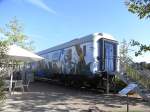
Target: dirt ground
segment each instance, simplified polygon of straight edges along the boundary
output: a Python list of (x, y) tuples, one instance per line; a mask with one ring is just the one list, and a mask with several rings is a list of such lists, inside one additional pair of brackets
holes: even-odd
[[(94, 93), (87, 91), (83, 91), (75, 89), (68, 88), (51, 84), (43, 82), (38, 82), (34, 83), (31, 83), (30, 87), (28, 92), (20, 93), (22, 92), (16, 92), (12, 95), (11, 96), (7, 96), (5, 103), (1, 106), (0, 111), (5, 112), (89, 112), (87, 111), (90, 107), (95, 106), (102, 110), (114, 112), (126, 112), (126, 97), (122, 97), (117, 95), (109, 95)], [(150, 103), (142, 101), (140, 98), (130, 98), (130, 107), (129, 105), (130, 110), (131, 110), (135, 112), (150, 112)]]

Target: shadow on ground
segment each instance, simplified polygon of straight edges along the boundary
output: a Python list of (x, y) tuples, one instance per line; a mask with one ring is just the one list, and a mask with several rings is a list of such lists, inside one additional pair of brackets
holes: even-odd
[[(22, 94), (15, 94), (11, 96), (9, 96), (4, 105), (1, 109), (1, 111), (6, 112), (54, 112), (86, 112), (91, 105), (95, 105), (102, 109), (112, 111), (116, 110), (120, 111), (122, 109), (126, 109), (126, 97), (122, 97), (115, 95), (111, 95), (97, 94), (86, 91), (82, 91), (75, 89), (70, 89), (63, 87), (57, 86), (42, 82), (37, 82), (39, 83), (32, 83), (29, 89), (29, 91)], [(141, 99), (137, 98), (130, 98), (130, 104), (134, 109), (134, 107), (138, 109), (138, 107), (142, 109), (146, 109), (142, 112), (150, 111), (149, 109), (148, 111), (148, 107), (150, 107), (150, 103), (142, 101)]]

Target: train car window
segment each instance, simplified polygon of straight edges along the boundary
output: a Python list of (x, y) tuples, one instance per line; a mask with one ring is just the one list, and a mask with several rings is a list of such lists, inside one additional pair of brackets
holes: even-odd
[(85, 57), (86, 55), (86, 45), (84, 45), (83, 48), (83, 53)]
[(59, 61), (60, 53), (61, 52), (54, 52), (52, 55), (52, 60), (55, 61)]

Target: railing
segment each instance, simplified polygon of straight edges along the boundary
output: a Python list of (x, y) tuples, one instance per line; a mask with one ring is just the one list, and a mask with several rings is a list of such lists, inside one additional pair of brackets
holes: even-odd
[(149, 77), (146, 73), (145, 75), (143, 71), (143, 73), (140, 71), (135, 67), (134, 68), (134, 63), (131, 61), (127, 63), (128, 62), (124, 62), (120, 61), (120, 65), (124, 65), (119, 68), (123, 69), (123, 73), (124, 71), (128, 77), (135, 82), (139, 83), (140, 84), (145, 87), (145, 88), (150, 89), (150, 75)]

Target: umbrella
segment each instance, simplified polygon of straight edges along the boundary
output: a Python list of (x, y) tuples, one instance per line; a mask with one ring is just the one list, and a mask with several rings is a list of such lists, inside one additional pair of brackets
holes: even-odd
[(19, 61), (28, 62), (39, 61), (44, 59), (44, 58), (37, 55), (31, 52), (16, 45), (12, 45), (8, 47), (8, 51), (7, 55), (9, 56), (9, 59)]
[[(44, 59), (44, 58), (37, 55), (31, 52), (16, 45), (12, 45), (8, 47), (8, 51), (7, 56), (8, 54), (8, 59), (17, 61), (30, 62), (39, 61)], [(12, 82), (13, 78), (12, 71), (13, 73), (12, 67), (9, 72), (9, 73), (11, 77), (10, 87), (9, 90), (11, 94)]]

